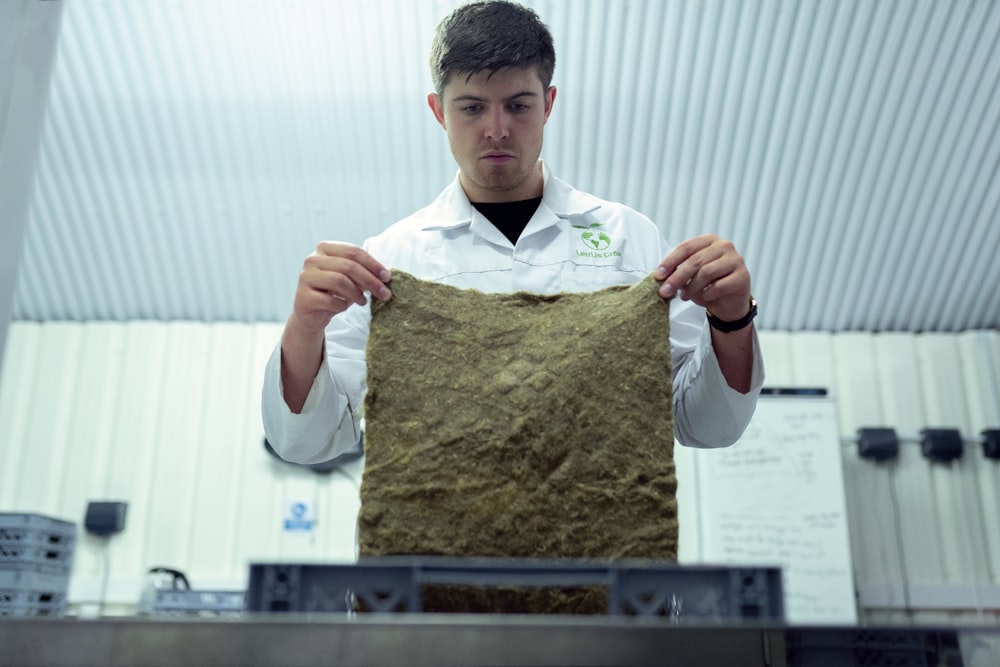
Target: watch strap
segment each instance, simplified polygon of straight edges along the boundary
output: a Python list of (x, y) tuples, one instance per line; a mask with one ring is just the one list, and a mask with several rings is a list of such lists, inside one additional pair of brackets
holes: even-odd
[(710, 326), (723, 333), (730, 333), (744, 328), (751, 324), (758, 312), (757, 300), (750, 294), (750, 308), (746, 315), (737, 320), (731, 321), (724, 321), (715, 316), (711, 311), (706, 308), (706, 315)]

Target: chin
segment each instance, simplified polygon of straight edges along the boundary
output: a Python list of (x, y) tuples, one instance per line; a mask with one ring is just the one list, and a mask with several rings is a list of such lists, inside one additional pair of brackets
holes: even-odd
[(522, 184), (525, 179), (522, 173), (504, 169), (502, 174), (492, 170), (486, 173), (481, 174), (480, 182), (485, 189), (496, 192), (501, 192), (513, 190)]

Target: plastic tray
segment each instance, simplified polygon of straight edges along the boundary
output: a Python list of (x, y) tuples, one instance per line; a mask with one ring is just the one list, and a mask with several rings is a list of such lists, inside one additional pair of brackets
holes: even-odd
[(7, 541), (0, 541), (0, 568), (26, 568), (57, 573), (71, 571), (73, 554), (72, 545), (68, 546), (64, 545), (53, 547), (38, 541), (25, 540), (17, 542)]
[(65, 592), (59, 591), (55, 592), (28, 590), (4, 590), (0, 589), (0, 608), (7, 606), (65, 606), (66, 602), (66, 596)]
[(32, 533), (39, 533), (44, 535), (54, 543), (59, 543), (67, 539), (75, 539), (76, 531), (76, 525), (71, 522), (34, 513), (0, 513), (0, 540), (19, 540)]
[(68, 575), (54, 575), (22, 570), (0, 570), (0, 617), (23, 616), (45, 616), (64, 615), (67, 606)]
[(932, 664), (947, 664), (929, 658), (933, 651), (939, 648), (928, 643), (928, 634), (918, 629), (839, 629), (832, 628), (806, 631), (790, 630), (785, 633), (788, 667), (807, 667), (831, 665), (871, 665), (879, 667), (926, 667)]
[(0, 618), (9, 617), (59, 616), (65, 615), (66, 609), (65, 602), (61, 603), (19, 604), (0, 604)]
[(246, 610), (256, 612), (347, 612), (355, 599), (374, 612), (421, 612), (421, 590), (424, 585), (547, 587), (604, 586), (608, 592), (608, 615), (667, 616), (675, 619), (690, 618), (727, 620), (740, 619), (783, 619), (784, 609), (780, 569), (764, 567), (729, 567), (679, 566), (673, 563), (632, 561), (533, 560), (432, 557), (365, 558), (355, 564), (251, 564)]
[(208, 617), (241, 615), (245, 608), (245, 591), (211, 591), (189, 590), (158, 590), (154, 599), (151, 613), (155, 616), (195, 616)]
[(54, 594), (58, 593), (65, 594), (69, 586), (69, 573), (56, 574), (24, 569), (0, 568), (0, 591), (43, 591)]
[(36, 514), (7, 514), (0, 514), (0, 568), (25, 568), (54, 573), (68, 573), (71, 569), (76, 540), (76, 526), (72, 523)]

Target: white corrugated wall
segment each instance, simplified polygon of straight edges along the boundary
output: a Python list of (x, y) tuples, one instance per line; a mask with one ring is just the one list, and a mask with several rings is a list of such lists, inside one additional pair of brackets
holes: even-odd
[[(760, 320), (770, 330), (960, 331), (1000, 325), (1000, 265), (995, 260), (1000, 243), (1000, 2), (969, 0), (540, 0), (531, 3), (551, 27), (559, 53), (554, 82), (559, 89), (542, 152), (558, 176), (601, 197), (622, 201), (647, 214), (673, 243), (709, 231), (731, 239), (747, 258), (762, 305)], [(23, 320), (196, 320), (275, 321), (285, 319), (301, 260), (324, 238), (358, 243), (430, 201), (457, 172), (445, 138), (424, 102), (431, 83), (426, 59), (435, 25), (459, 0), (234, 0), (151, 2), (80, 2), (66, 2), (14, 315)]]
[[(109, 601), (135, 602), (143, 573), (154, 564), (179, 567), (190, 573), (193, 584), (201, 588), (243, 588), (248, 562), (253, 559), (294, 558), (351, 559), (354, 554), (353, 516), (358, 500), (352, 483), (338, 484), (305, 470), (277, 463), (265, 453), (258, 406), (263, 363), (276, 341), (281, 327), (265, 325), (136, 322), (127, 324), (15, 323), (11, 328), (0, 399), (0, 511), (35, 511), (82, 523), (88, 500), (127, 500), (127, 530), (110, 541)], [(83, 536), (82, 529), (70, 593), (77, 601), (97, 600), (105, 554), (101, 542)], [(289, 503), (302, 501), (324, 508), (314, 533), (285, 536), (281, 526)]]
[[(281, 330), (278, 324), (130, 323), (13, 323), (0, 386), (0, 511), (35, 511), (82, 523), (87, 500), (126, 500), (129, 504), (126, 530), (106, 545), (82, 534), (73, 571), (72, 601), (78, 608), (98, 600), (106, 556), (111, 574), (108, 596), (112, 609), (126, 610), (137, 600), (145, 569), (158, 564), (184, 569), (196, 588), (243, 588), (249, 562), (256, 560), (350, 560), (353, 556), (359, 465), (328, 477), (277, 462), (264, 453), (258, 395), (263, 365)], [(855, 445), (844, 441), (843, 454), (851, 540), (862, 621), (1000, 621), (1000, 462), (984, 459), (978, 446), (969, 444), (961, 461), (948, 465), (928, 463), (915, 443), (904, 443), (898, 462), (878, 464), (858, 458)], [(927, 427), (955, 427), (971, 439), (986, 427), (1000, 427), (1000, 333), (926, 334), (795, 334), (771, 331), (761, 334), (771, 385), (829, 386), (837, 401), (842, 436), (850, 439), (861, 426), (892, 426), (905, 438)], [(285, 533), (282, 524), (291, 502), (307, 502), (315, 508), (317, 524), (313, 533)]]
[[(764, 337), (769, 383), (830, 386), (835, 391), (841, 428), (846, 489), (853, 556), (860, 602), (867, 621), (911, 619), (916, 622), (983, 618), (997, 621), (1000, 602), (1000, 462), (984, 459), (980, 446), (966, 445), (963, 459), (948, 465), (931, 463), (923, 457), (916, 439), (923, 428), (958, 428), (965, 438), (977, 439), (983, 429), (1000, 425), (1000, 335), (993, 331), (955, 334), (769, 333)], [(859, 427), (892, 426), (903, 439), (899, 461), (879, 464), (860, 458), (852, 441)], [(977, 604), (994, 609), (979, 614)], [(966, 611), (953, 610), (959, 602)]]

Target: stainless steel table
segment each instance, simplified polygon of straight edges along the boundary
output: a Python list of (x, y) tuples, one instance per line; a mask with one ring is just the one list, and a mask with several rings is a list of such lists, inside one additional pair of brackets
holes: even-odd
[(353, 619), (282, 615), (224, 619), (185, 619), (155, 620), (124, 618), (87, 620), (63, 619), (5, 619), (0, 622), (0, 665), (74, 666), (79, 665), (135, 666), (140, 665), (276, 665), (295, 666), (318, 665), (574, 665), (784, 665), (783, 633), (761, 627), (686, 627), (640, 618), (401, 614), (357, 617)]
[[(63, 667), (82, 665), (133, 666), (140, 665), (288, 666), (325, 665), (574, 665), (782, 666), (786, 665), (919, 664), (923, 661), (889, 659), (889, 652), (909, 651), (920, 659), (926, 652), (928, 665), (962, 665), (957, 629), (882, 628), (795, 628), (772, 624), (694, 625), (674, 624), (666, 620), (635, 617), (603, 617), (401, 614), (356, 616), (279, 614), (210, 619), (70, 618), (0, 618), (0, 665)], [(853, 655), (876, 656), (882, 650), (887, 657), (876, 663), (856, 662)], [(998, 628), (967, 628), (997, 639)]]

